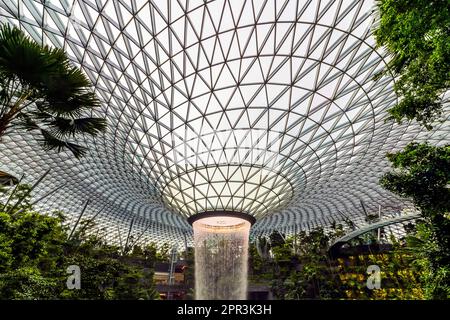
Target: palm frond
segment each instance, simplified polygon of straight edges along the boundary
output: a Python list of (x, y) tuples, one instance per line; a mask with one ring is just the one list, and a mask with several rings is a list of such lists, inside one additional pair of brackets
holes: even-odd
[[(95, 135), (106, 129), (106, 121), (102, 119), (82, 117), (101, 104), (90, 86), (90, 81), (81, 69), (72, 65), (69, 58), (62, 49), (40, 45), (16, 27), (6, 24), (0, 27), (0, 101), (4, 106), (8, 106), (18, 87), (24, 102), (22, 107), (15, 106), (14, 112), (7, 120), (15, 126), (20, 126), (26, 130), (40, 130), (42, 137), (41, 142), (45, 150), (69, 150), (78, 158), (85, 154), (86, 148), (68, 141), (65, 138), (85, 133)], [(7, 107), (0, 109), (0, 114), (5, 114)]]
[(0, 76), (0, 117), (7, 112), (8, 112), (9, 108), (9, 103), (11, 99), (11, 95), (9, 91), (8, 84), (8, 82)]
[(56, 72), (56, 66), (54, 63), (54, 58), (49, 53), (53, 51), (47, 47), (43, 47), (24, 34), (21, 30), (6, 24), (0, 27), (0, 72), (3, 78), (11, 79), (16, 78), (20, 81), (22, 86), (27, 85), (37, 88), (42, 87), (42, 80), (46, 78), (50, 74)]
[(74, 156), (78, 159), (82, 157), (86, 153), (87, 149), (85, 147), (63, 140), (59, 139), (50, 132), (44, 129), (41, 129), (41, 133), (43, 138), (40, 141), (44, 150), (48, 151), (56, 149), (57, 153), (62, 151), (67, 150), (71, 151)]
[(80, 115), (83, 111), (94, 108), (99, 106), (99, 102), (96, 96), (90, 89), (90, 81), (80, 68), (72, 66), (69, 59), (63, 50), (59, 48), (52, 48), (48, 46), (41, 46), (28, 36), (27, 36), (18, 28), (5, 24), (0, 29), (0, 73), (3, 79), (17, 78), (20, 82), (22, 86), (27, 86), (39, 93), (47, 100), (44, 105), (53, 113), (65, 114), (73, 116)]
[(89, 134), (94, 136), (106, 129), (106, 120), (99, 118), (86, 118), (70, 119), (59, 117), (55, 117), (54, 120), (49, 123), (53, 134), (58, 137), (73, 136), (84, 133)]
[(86, 92), (71, 97), (67, 99), (51, 97), (42, 105), (46, 110), (59, 115), (65, 115), (75, 117), (82, 115), (84, 112), (100, 106), (100, 104), (96, 96), (93, 92), (86, 91)]
[(90, 83), (86, 75), (79, 69), (70, 66), (68, 67), (60, 67), (56, 73), (49, 75), (49, 77), (45, 79), (45, 83), (47, 91), (48, 96), (56, 100), (66, 100), (74, 96), (81, 95), (85, 93)]
[(45, 111), (45, 109), (41, 109), (40, 107), (37, 107), (37, 110), (30, 111), (29, 114), (34, 119), (38, 121), (43, 122), (48, 124), (54, 117), (51, 113)]
[(36, 122), (27, 114), (22, 112), (17, 117), (17, 125), (22, 128), (28, 131), (40, 129)]

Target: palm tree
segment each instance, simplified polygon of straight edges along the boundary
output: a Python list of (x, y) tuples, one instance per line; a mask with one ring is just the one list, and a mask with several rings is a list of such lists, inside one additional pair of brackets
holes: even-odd
[(87, 77), (79, 68), (72, 66), (68, 58), (63, 50), (40, 45), (27, 36), (19, 29), (6, 24), (0, 27), (0, 139), (11, 132), (19, 129), (40, 132), (39, 141), (45, 150), (71, 151), (76, 158), (80, 158), (86, 152), (87, 148), (70, 141), (80, 135), (86, 134), (94, 136), (106, 129), (106, 119), (88, 117), (91, 111), (101, 105), (90, 87), (90, 83)]

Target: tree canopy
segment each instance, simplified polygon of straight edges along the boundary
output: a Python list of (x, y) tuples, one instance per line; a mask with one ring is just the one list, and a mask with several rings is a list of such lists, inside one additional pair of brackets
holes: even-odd
[(391, 59), (385, 72), (392, 73), (397, 79), (394, 88), (400, 99), (397, 105), (391, 108), (389, 112), (392, 118), (399, 122), (405, 119), (410, 120), (415, 119), (429, 129), (433, 128), (431, 123), (440, 116), (443, 110), (441, 95), (449, 88), (450, 80), (450, 6), (448, 0), (379, 0), (378, 4), (379, 12), (379, 23), (374, 32), (378, 46), (384, 46), (389, 53)]
[(18, 28), (6, 24), (0, 27), (0, 143), (3, 136), (21, 129), (40, 132), (39, 141), (45, 150), (70, 150), (77, 159), (86, 152), (86, 147), (78, 144), (73, 139), (83, 134), (94, 136), (106, 129), (106, 120), (102, 118), (96, 118), (91, 115), (92, 111), (99, 107), (99, 101), (91, 88), (91, 83), (82, 70), (72, 65), (65, 52), (61, 49), (39, 44)]
[(450, 297), (450, 199), (450, 146), (433, 146), (426, 143), (421, 144), (410, 143), (403, 151), (387, 154), (395, 171), (389, 172), (382, 177), (381, 182), (383, 187), (403, 197), (409, 198), (420, 210), (425, 222), (419, 225), (417, 236), (408, 238), (412, 248), (425, 270), (426, 278), (424, 282), (428, 298), (446, 298)]
[[(60, 212), (56, 212), (44, 214), (34, 211), (30, 204), (29, 185), (19, 185), (12, 191), (7, 188), (0, 188), (0, 299), (155, 299), (159, 297), (153, 281), (153, 270), (155, 262), (166, 258), (165, 253), (161, 253), (155, 244), (151, 243), (143, 248), (135, 247), (129, 252), (124, 252), (118, 247), (107, 243), (91, 231), (95, 224), (82, 222), (80, 226), (69, 239), (69, 230), (64, 223), (65, 215)], [(67, 267), (75, 264), (80, 267), (81, 285), (80, 289), (70, 289), (65, 285), (68, 278)]]

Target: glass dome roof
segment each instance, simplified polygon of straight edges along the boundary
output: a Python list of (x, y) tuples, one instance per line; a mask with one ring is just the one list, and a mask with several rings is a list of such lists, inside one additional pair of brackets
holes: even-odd
[(123, 0), (0, 0), (0, 21), (18, 25), (37, 41), (64, 48), (74, 63), (86, 71), (102, 104), (101, 115), (106, 116), (110, 127), (103, 137), (85, 141), (92, 146), (89, 155), (79, 162), (64, 154), (46, 154), (39, 151), (32, 136), (14, 136), (5, 138), (6, 149), (0, 151), (0, 169), (19, 177), (23, 172), (29, 181), (35, 180), (49, 168), (53, 169), (37, 191), (38, 196), (44, 194), (64, 180), (71, 181), (40, 204), (43, 209), (59, 208), (72, 213), (70, 222), (76, 221), (81, 203), (90, 198), (87, 215), (96, 216), (107, 238), (119, 242), (130, 233), (138, 240), (177, 241), (190, 229), (185, 218), (202, 211), (227, 210), (249, 213), (259, 219), (252, 231), (260, 234), (276, 229), (288, 232), (343, 220), (343, 216), (356, 220), (364, 218), (361, 201), (368, 210), (377, 210), (380, 204), (388, 214), (398, 213), (407, 204), (378, 186), (379, 176), (389, 168), (384, 153), (400, 148), (411, 140), (449, 141), (448, 126), (439, 123), (432, 132), (422, 132), (416, 124), (395, 125), (385, 121), (386, 111), (397, 99), (392, 89), (394, 80), (391, 76), (373, 77), (386, 66), (386, 54), (376, 47), (371, 31), (374, 21), (374, 1), (353, 0), (300, 1), (252, 0), (181, 1)]

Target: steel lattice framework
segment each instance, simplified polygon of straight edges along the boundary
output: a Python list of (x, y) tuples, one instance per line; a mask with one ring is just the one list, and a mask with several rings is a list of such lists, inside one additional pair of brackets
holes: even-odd
[(33, 182), (49, 168), (50, 172), (36, 191), (36, 196), (42, 196), (57, 186), (63, 185), (38, 205), (44, 210), (61, 209), (70, 213), (70, 224), (75, 222), (85, 202), (89, 199), (85, 217), (95, 217), (105, 237), (123, 245), (125, 241), (152, 241), (177, 243), (190, 229), (185, 218), (199, 212), (213, 210), (231, 210), (250, 213), (259, 219), (252, 232), (267, 233), (274, 229), (290, 232), (339, 221), (346, 217), (358, 221), (364, 218), (361, 201), (368, 211), (376, 211), (381, 204), (384, 212), (397, 213), (408, 205), (378, 186), (379, 176), (389, 168), (385, 158), (386, 152), (399, 149), (411, 140), (428, 141), (437, 144), (449, 141), (448, 106), (443, 119), (432, 132), (425, 132), (415, 124), (396, 125), (386, 120), (386, 110), (398, 101), (393, 89), (394, 78), (386, 75), (375, 80), (373, 76), (385, 68), (387, 55), (376, 47), (371, 31), (375, 20), (373, 1), (353, 0), (218, 0), (214, 1), (96, 0), (0, 0), (1, 21), (19, 26), (37, 41), (64, 48), (74, 63), (86, 71), (102, 104), (99, 114), (107, 116), (109, 127), (104, 136), (84, 141), (91, 146), (90, 154), (78, 162), (68, 154), (50, 154), (40, 151), (32, 135), (12, 135), (5, 138), (0, 153), (0, 169), (19, 176), (25, 174), (25, 181)]

